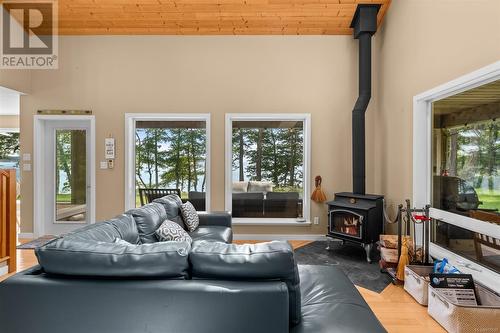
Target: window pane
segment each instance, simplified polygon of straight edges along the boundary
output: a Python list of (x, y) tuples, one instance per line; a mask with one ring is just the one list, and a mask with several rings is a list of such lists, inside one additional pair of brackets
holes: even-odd
[(205, 198), (206, 190), (206, 126), (204, 121), (137, 121), (136, 126), (136, 206), (140, 206), (149, 202), (157, 197), (170, 193), (178, 193), (184, 201), (189, 200), (199, 212), (206, 210)]
[(16, 169), (16, 176), (18, 183), (20, 179), (19, 162), (19, 133), (17, 132), (2, 131), (0, 134), (0, 169)]
[(304, 133), (302, 121), (234, 121), (232, 131), (232, 211), (233, 217), (271, 218), (303, 218), (303, 161)]
[[(434, 103), (433, 110), (433, 206), (437, 208), (455, 213), (488, 221), (492, 221), (499, 218), (500, 202), (500, 177), (498, 170), (500, 163), (500, 125), (496, 119), (500, 116), (500, 108), (491, 106), (486, 100), (481, 100), (487, 95), (475, 96), (474, 90), (467, 91), (469, 98), (465, 99), (452, 96), (448, 98)], [(470, 106), (471, 100), (478, 105)], [(500, 89), (497, 94), (500, 100)]]
[(438, 220), (433, 220), (431, 241), (470, 260), (485, 266), (490, 269), (500, 273), (500, 240), (490, 236), (481, 234)]
[(56, 130), (55, 150), (56, 152), (56, 185), (56, 221), (86, 221), (86, 215), (87, 174), (86, 165), (86, 130), (65, 130)]

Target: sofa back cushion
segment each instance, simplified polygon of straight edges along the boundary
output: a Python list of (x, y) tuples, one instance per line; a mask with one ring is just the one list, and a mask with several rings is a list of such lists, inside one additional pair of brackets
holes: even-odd
[(248, 185), (248, 192), (259, 192), (263, 193), (272, 192), (273, 190), (273, 186), (274, 186), (272, 182), (262, 181), (250, 181)]
[(190, 245), (186, 242), (161, 242), (140, 245), (102, 242), (93, 240), (83, 240), (63, 237), (52, 241), (36, 250), (35, 252), (39, 262), (45, 272), (53, 274), (102, 277), (156, 277), (183, 278), (188, 276), (189, 263), (188, 256)]
[(287, 284), (289, 295), (289, 306), (290, 320), (293, 325), (300, 323), (301, 314), (300, 281), (297, 266), (294, 257), (293, 250), (289, 243), (281, 241), (253, 244), (228, 244), (220, 242), (200, 241), (194, 243), (189, 256), (192, 269), (192, 276), (199, 278), (227, 279), (232, 280), (282, 280)]
[(163, 221), (167, 219), (166, 211), (163, 204), (156, 202), (154, 202), (141, 207), (129, 210), (125, 214), (133, 216), (136, 223), (141, 243), (153, 243), (158, 241), (155, 232), (159, 227)]
[(232, 184), (232, 193), (244, 193), (248, 191), (248, 181), (234, 181)]
[(134, 244), (139, 244), (141, 243), (138, 230), (137, 225), (134, 218), (130, 215), (123, 214), (107, 221), (114, 226), (118, 231), (120, 235), (120, 238), (129, 243)]
[(155, 199), (153, 202), (162, 204), (165, 209), (166, 213), (168, 219), (178, 224), (185, 229), (186, 229), (182, 218), (180, 210), (182, 203), (182, 201), (179, 196), (175, 194), (171, 194), (164, 197)]
[(117, 238), (122, 238), (118, 228), (109, 221), (102, 221), (104, 222), (99, 222), (85, 226), (65, 235), (64, 238), (80, 241), (86, 241), (109, 242), (113, 242)]

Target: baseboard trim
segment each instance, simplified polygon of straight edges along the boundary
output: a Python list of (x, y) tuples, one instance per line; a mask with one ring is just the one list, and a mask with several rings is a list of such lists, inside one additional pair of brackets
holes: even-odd
[(326, 240), (326, 236), (323, 234), (235, 234), (233, 238), (236, 240), (261, 240), (265, 241), (276, 240), (295, 240), (316, 241), (322, 241)]
[(32, 233), (18, 233), (18, 238), (34, 239), (32, 238), (34, 238), (34, 234)]

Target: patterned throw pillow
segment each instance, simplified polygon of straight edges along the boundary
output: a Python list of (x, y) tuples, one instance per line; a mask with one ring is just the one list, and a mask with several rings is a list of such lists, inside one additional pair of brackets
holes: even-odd
[(188, 201), (187, 202), (181, 205), (181, 213), (185, 224), (190, 232), (193, 232), (198, 227), (199, 223), (199, 218), (196, 210), (192, 204)]
[(155, 232), (160, 242), (161, 241), (185, 241), (191, 244), (192, 240), (188, 233), (178, 224), (174, 222), (169, 220), (165, 220)]

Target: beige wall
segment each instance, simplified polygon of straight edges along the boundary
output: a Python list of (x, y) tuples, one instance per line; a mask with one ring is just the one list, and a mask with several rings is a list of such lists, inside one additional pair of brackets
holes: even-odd
[(393, 1), (381, 29), (376, 36), (376, 47), (373, 52), (378, 54), (376, 65), (379, 75), (374, 84), (378, 90), (378, 99), (375, 106), (378, 111), (373, 124), (377, 131), (369, 142), (376, 156), (368, 178), (373, 179), (375, 189), (386, 195), (390, 204), (394, 207), (405, 198), (412, 198), (412, 104), (413, 96), (472, 71), (500, 60), (500, 0), (480, 0), (476, 1), (462, 0), (401, 0)]
[(15, 90), (20, 92), (27, 93), (31, 92), (31, 70), (21, 70), (5, 69), (0, 71), (0, 86)]
[[(334, 191), (350, 190), (350, 116), (357, 92), (357, 45), (349, 36), (313, 37), (189, 37), (131, 36), (125, 37), (64, 37), (60, 39), (59, 70), (32, 71), (32, 93), (22, 97), (21, 128), (23, 153), (32, 152), (33, 114), (39, 109), (91, 109), (96, 117), (97, 161), (103, 159), (104, 138), (110, 134), (116, 137), (117, 157), (115, 170), (96, 170), (97, 195), (96, 219), (110, 218), (124, 210), (124, 114), (132, 112), (174, 112), (211, 113), (212, 133), (212, 210), (224, 210), (224, 113), (239, 112), (312, 113), (312, 177), (318, 174), (323, 176), (325, 189), (331, 198)], [(303, 233), (324, 234), (326, 230), (326, 210), (324, 205), (312, 204), (312, 216), (321, 216), (321, 225), (292, 227), (238, 227), (236, 231), (246, 233)], [(32, 172), (23, 172), (22, 232), (32, 232)]]
[(20, 125), (19, 124), (19, 116), (17, 115), (0, 115), (0, 128), (11, 128), (18, 129)]
[[(305, 37), (66, 37), (60, 39), (60, 70), (32, 71), (31, 95), (22, 97), (21, 127), (23, 152), (32, 152), (32, 116), (37, 109), (48, 108), (92, 109), (96, 117), (97, 141), (97, 161), (103, 158), (103, 138), (111, 133), (117, 140), (117, 158), (115, 170), (97, 170), (97, 219), (107, 218), (123, 211), (124, 159), (123, 145), (124, 114), (128, 112), (210, 112), (212, 116), (212, 210), (224, 209), (224, 114), (231, 112), (307, 112), (312, 114), (312, 176), (323, 175), (325, 189), (331, 199), (333, 192), (351, 190), (351, 150), (350, 146), (351, 112), (357, 93), (357, 44), (350, 36)], [(367, 117), (367, 192), (384, 194), (392, 207), (412, 195), (412, 99), (414, 95), (500, 59), (500, 0), (399, 0), (392, 3), (382, 27), (374, 38), (374, 91)], [(324, 206), (313, 203), (311, 216), (321, 216), (321, 226), (283, 227), (237, 227), (238, 233), (301, 233), (324, 234), (326, 230), (326, 211)], [(22, 231), (32, 232), (32, 174), (23, 172)]]

